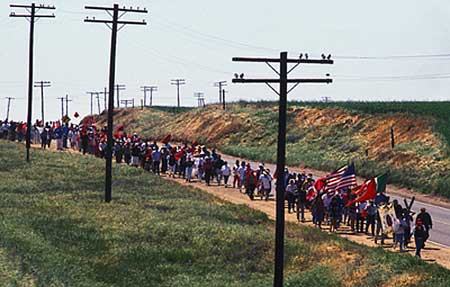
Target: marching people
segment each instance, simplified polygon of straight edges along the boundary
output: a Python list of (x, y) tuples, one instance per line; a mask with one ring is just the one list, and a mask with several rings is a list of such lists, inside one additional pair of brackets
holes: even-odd
[(246, 193), (252, 201), (254, 198), (254, 191), (256, 187), (257, 183), (257, 180), (254, 172), (251, 168), (250, 162), (246, 164), (245, 177), (245, 189)]
[[(269, 171), (262, 162), (257, 170), (253, 170), (250, 163), (236, 160), (232, 168), (214, 149), (210, 151), (204, 146), (200, 146), (196, 143), (185, 143), (179, 146), (172, 146), (167, 142), (160, 148), (157, 143), (141, 139), (137, 132), (130, 136), (123, 131), (114, 135), (113, 151), (116, 162), (120, 164), (124, 161), (129, 165), (141, 167), (158, 175), (167, 173), (172, 178), (175, 174), (189, 182), (195, 181), (200, 182), (204, 181), (208, 187), (215, 178), (219, 187), (223, 178), (224, 188), (230, 188), (230, 176), (234, 177), (232, 187), (244, 191), (251, 200), (254, 200), (254, 192), (257, 187), (260, 198), (269, 201), (274, 179)], [(314, 225), (321, 228), (324, 221), (328, 224), (330, 232), (337, 232), (346, 223), (354, 231), (371, 235), (376, 244), (380, 238), (383, 245), (388, 232), (384, 230), (378, 207), (389, 202), (389, 197), (385, 195), (384, 191), (378, 192), (369, 200), (364, 200), (360, 202), (353, 202), (357, 196), (352, 190), (346, 189), (329, 191), (315, 190), (316, 186), (312, 174), (305, 175), (306, 172), (292, 173), (286, 168), (284, 177), (280, 181), (283, 187), (288, 213), (296, 212), (298, 222), (305, 222), (305, 209), (310, 209)], [(68, 149), (66, 141), (70, 139), (70, 147), (79, 150), (84, 154), (88, 153), (102, 158), (106, 158), (106, 127), (99, 129), (92, 123), (76, 125), (61, 124), (57, 122), (51, 122), (44, 124), (38, 123), (34, 126), (39, 133), (41, 148), (44, 149), (49, 146), (52, 139), (56, 139), (56, 146), (58, 150)], [(415, 256), (420, 257), (433, 225), (431, 215), (423, 207), (416, 218), (414, 227), (412, 231), (408, 223), (413, 221), (410, 211), (394, 200), (393, 207), (396, 217), (393, 230), (395, 239), (394, 246), (399, 247), (401, 252), (406, 249), (413, 234), (416, 250)], [(4, 139), (17, 140), (22, 140), (26, 132), (26, 124), (18, 122), (6, 121), (0, 121), (0, 137)]]
[(270, 171), (271, 170), (267, 169), (260, 175), (259, 181), (261, 190), (261, 196), (265, 198), (266, 201), (270, 200), (269, 199), (272, 187), (272, 176), (270, 175)]
[(228, 186), (228, 181), (231, 174), (231, 169), (227, 162), (225, 161), (222, 167), (221, 172), (222, 175), (224, 180), (224, 187), (227, 188)]
[(240, 165), (239, 160), (236, 160), (236, 161), (233, 167), (233, 188), (237, 188), (236, 187), (240, 188), (240, 173), (239, 168), (240, 170)]
[(429, 213), (427, 211), (426, 213), (426, 208), (421, 208), (419, 213), (416, 218), (416, 224), (419, 219), (423, 225), (425, 229), (425, 236), (423, 242), (423, 247), (425, 247), (425, 244), (429, 237), (430, 230), (432, 229), (432, 219)]
[(426, 229), (422, 222), (421, 218), (417, 218), (414, 229), (413, 233), (414, 235), (416, 249), (415, 254), (415, 256), (420, 258), (421, 256), (421, 250), (423, 249), (425, 241), (426, 241), (427, 234)]

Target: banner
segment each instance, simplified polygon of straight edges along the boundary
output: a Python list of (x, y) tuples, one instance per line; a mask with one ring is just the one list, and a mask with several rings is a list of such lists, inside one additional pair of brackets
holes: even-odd
[(392, 204), (387, 204), (378, 207), (378, 210), (380, 217), (383, 233), (389, 235), (389, 234), (393, 234), (393, 227), (395, 223), (397, 223), (398, 220), (395, 213), (395, 210)]

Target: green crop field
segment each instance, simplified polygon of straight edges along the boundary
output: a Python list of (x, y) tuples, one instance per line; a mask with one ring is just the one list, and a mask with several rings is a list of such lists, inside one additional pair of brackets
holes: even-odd
[[(4, 142), (0, 142), (0, 286), (187, 286), (271, 286), (272, 270), (274, 224), (265, 214), (221, 201), (201, 191), (165, 181), (142, 170), (123, 166), (114, 168), (113, 202), (109, 204), (102, 203), (104, 161), (99, 159), (70, 154), (33, 150), (31, 165), (24, 162), (24, 149), (22, 145)], [(450, 271), (435, 264), (427, 264), (406, 254), (394, 254), (379, 248), (369, 248), (311, 228), (288, 223), (286, 245), (286, 286), (378, 286), (390, 283), (400, 286), (450, 286)]]

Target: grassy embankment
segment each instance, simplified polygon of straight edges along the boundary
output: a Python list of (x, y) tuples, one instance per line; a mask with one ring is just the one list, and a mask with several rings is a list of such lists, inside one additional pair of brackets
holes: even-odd
[[(22, 145), (0, 142), (0, 286), (7, 286), (213, 286), (271, 286), (274, 224), (265, 214), (221, 201), (201, 191), (162, 180), (142, 170), (129, 167), (114, 167), (114, 201), (109, 204), (102, 203), (104, 161), (94, 158), (61, 153), (33, 151), (31, 165), (24, 162), (24, 149)], [(369, 248), (309, 227), (288, 224), (286, 245), (286, 286), (450, 286), (450, 271), (434, 264), (430, 265), (405, 254), (394, 254), (379, 248)]]
[[(389, 182), (426, 193), (430, 193), (450, 198), (450, 143), (450, 102), (420, 103), (411, 102), (385, 103), (304, 103), (290, 102), (288, 114), (287, 161), (289, 165), (303, 164), (317, 169), (331, 171), (352, 160), (355, 162), (358, 175), (365, 177), (373, 177), (385, 172), (390, 172)], [(251, 103), (241, 102), (229, 106), (225, 113), (219, 107), (210, 106), (206, 109), (192, 109), (176, 110), (164, 108), (155, 108), (142, 111), (121, 110), (116, 117), (116, 123), (126, 123), (126, 129), (130, 131), (139, 131), (144, 137), (161, 138), (170, 133), (178, 140), (196, 140), (211, 146), (216, 146), (226, 153), (254, 160), (275, 162), (276, 158), (276, 146), (278, 118), (276, 104), (272, 102)], [(394, 128), (397, 143), (394, 149), (390, 148), (390, 128), (392, 124)]]

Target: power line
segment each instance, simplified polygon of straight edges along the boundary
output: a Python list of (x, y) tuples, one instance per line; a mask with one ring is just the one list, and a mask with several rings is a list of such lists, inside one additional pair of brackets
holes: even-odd
[(426, 54), (404, 55), (397, 55), (375, 56), (334, 56), (335, 59), (354, 60), (392, 60), (413, 59), (417, 59), (438, 58), (449, 58), (450, 60), (450, 53), (444, 53), (442, 54)]

